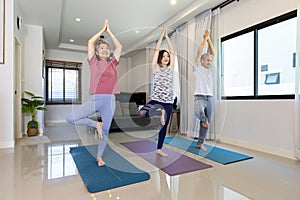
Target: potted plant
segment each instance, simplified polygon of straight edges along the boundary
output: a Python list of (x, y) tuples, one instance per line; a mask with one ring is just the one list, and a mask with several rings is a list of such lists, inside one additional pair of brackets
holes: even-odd
[[(38, 123), (35, 119), (35, 114), (36, 110), (47, 110), (47, 108), (43, 107), (44, 103), (44, 102), (43, 98), (39, 96), (35, 96), (33, 93), (26, 91), (24, 91), (24, 96), (22, 99), (22, 113), (30, 113), (31, 115), (31, 122), (30, 120), (27, 124), (27, 135), (30, 136), (35, 136), (39, 134), (38, 129)], [(24, 97), (26, 96), (29, 96), (29, 98)]]

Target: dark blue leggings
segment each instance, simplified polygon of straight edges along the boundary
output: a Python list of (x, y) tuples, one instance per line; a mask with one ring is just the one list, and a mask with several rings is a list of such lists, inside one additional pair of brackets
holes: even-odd
[(166, 113), (165, 125), (161, 128), (159, 132), (159, 136), (158, 140), (157, 149), (161, 149), (163, 145), (167, 130), (168, 124), (169, 124), (170, 116), (172, 112), (172, 103), (164, 103), (153, 100), (151, 100), (140, 109), (140, 116), (144, 118), (150, 118), (153, 116), (160, 116), (161, 114), (161, 109), (165, 109)]

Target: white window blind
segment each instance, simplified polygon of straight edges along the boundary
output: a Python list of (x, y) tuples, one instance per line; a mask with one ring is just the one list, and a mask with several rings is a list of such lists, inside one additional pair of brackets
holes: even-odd
[(60, 61), (56, 61), (46, 60), (46, 100), (47, 104), (62, 104), (77, 103), (81, 103), (81, 63), (70, 62)]

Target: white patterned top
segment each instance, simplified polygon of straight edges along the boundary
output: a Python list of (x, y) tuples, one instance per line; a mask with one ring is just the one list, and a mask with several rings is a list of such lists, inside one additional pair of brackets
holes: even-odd
[(159, 67), (158, 68), (154, 74), (153, 81), (154, 82), (153, 91), (151, 96), (151, 100), (155, 100), (159, 102), (166, 103), (173, 103), (173, 70), (169, 65), (167, 68)]

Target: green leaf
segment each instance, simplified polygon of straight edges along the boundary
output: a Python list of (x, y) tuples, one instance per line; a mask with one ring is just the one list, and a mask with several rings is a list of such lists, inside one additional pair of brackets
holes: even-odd
[(34, 94), (28, 91), (24, 91), (24, 93), (32, 97), (35, 96)]

